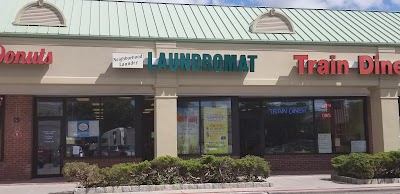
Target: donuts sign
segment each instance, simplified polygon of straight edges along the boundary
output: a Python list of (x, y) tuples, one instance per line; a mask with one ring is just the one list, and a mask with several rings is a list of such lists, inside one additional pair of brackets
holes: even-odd
[(11, 51), (7, 51), (5, 47), (1, 45), (0, 46), (0, 63), (13, 64), (45, 64), (50, 65), (53, 61), (53, 57), (52, 52), (46, 52), (45, 49), (41, 49), (41, 50), (36, 52), (32, 51), (27, 52), (23, 51), (15, 51), (17, 52)]

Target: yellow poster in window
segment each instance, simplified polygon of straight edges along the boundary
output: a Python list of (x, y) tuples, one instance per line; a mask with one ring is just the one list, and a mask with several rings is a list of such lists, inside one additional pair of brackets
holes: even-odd
[(228, 109), (225, 107), (214, 108), (212, 107), (206, 107), (203, 109), (204, 129), (204, 154), (229, 154), (228, 131)]

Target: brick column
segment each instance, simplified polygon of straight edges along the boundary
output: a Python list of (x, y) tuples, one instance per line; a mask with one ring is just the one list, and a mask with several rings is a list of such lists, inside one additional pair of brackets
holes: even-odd
[[(4, 140), (4, 156), (0, 163), (0, 180), (28, 180), (32, 178), (32, 173), (33, 135), (33, 125), (32, 121), (33, 111), (33, 97), (24, 95), (10, 95), (5, 97), (5, 111)], [(19, 117), (19, 122), (14, 120), (18, 120)]]

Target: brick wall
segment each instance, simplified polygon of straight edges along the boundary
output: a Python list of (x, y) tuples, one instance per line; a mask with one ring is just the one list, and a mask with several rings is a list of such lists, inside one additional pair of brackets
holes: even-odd
[(265, 155), (264, 158), (270, 163), (272, 171), (319, 171), (332, 170), (330, 163), (331, 159), (338, 155), (332, 154), (293, 154), (291, 155)]
[[(12, 95), (5, 97), (5, 112), (4, 139), (4, 158), (0, 162), (0, 180), (27, 180), (31, 179), (32, 159), (33, 131), (32, 117), (33, 113), (33, 100), (32, 96)], [(15, 116), (20, 119), (19, 123), (14, 122)]]

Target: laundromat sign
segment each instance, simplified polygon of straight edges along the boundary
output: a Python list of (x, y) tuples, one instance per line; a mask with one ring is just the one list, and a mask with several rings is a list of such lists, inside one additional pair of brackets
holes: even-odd
[(228, 72), (255, 72), (255, 59), (257, 59), (257, 55), (247, 55), (213, 54), (215, 55), (208, 54), (186, 53), (160, 53), (158, 58), (153, 58), (153, 53), (149, 52), (146, 59), (142, 54), (135, 54), (113, 53), (113, 68), (143, 68), (143, 64), (147, 64), (147, 68), (153, 71), (157, 70), (174, 71), (194, 71), (192, 72), (203, 71)]
[(53, 61), (53, 57), (52, 52), (48, 52), (47, 53), (45, 49), (42, 49), (38, 52), (31, 51), (25, 52), (27, 51), (8, 51), (4, 46), (0, 45), (0, 63), (13, 64), (45, 64), (50, 65)]
[(335, 55), (331, 55), (329, 59), (321, 59), (317, 60), (313, 59), (309, 59), (309, 55), (294, 55), (294, 59), (298, 65), (298, 74), (313, 74), (315, 73), (323, 75), (324, 74), (349, 74), (349, 69), (358, 68), (359, 73), (364, 75), (369, 74), (376, 74), (380, 75), (387, 74), (400, 74), (400, 60), (395, 61), (393, 62), (389, 60), (380, 60), (378, 55), (374, 56), (362, 55), (358, 57), (358, 61), (350, 61), (341, 59), (337, 59)]

